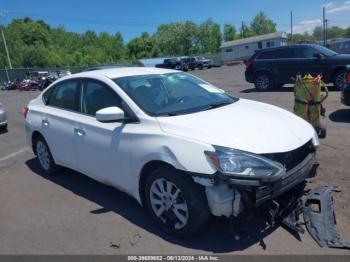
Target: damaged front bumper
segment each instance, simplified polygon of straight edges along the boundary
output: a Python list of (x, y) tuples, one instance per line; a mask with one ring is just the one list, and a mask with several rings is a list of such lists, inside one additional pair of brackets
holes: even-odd
[(267, 201), (272, 200), (284, 193), (292, 189), (309, 177), (313, 176), (315, 172), (315, 153), (310, 153), (303, 161), (280, 177), (276, 178), (259, 179), (251, 178), (243, 179), (241, 178), (237, 179), (221, 173), (217, 173), (209, 177), (202, 176), (193, 174), (194, 181), (205, 186), (208, 204), (212, 214), (216, 216), (224, 216), (228, 217), (232, 216), (237, 216), (244, 210), (248, 212), (257, 208)]

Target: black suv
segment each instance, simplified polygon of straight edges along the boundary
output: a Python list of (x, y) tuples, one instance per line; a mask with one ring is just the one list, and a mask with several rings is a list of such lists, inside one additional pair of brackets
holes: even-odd
[(331, 50), (319, 45), (291, 45), (287, 46), (266, 49), (257, 51), (250, 59), (244, 62), (246, 66), (245, 77), (247, 82), (254, 83), (257, 90), (268, 90), (276, 87), (280, 87), (288, 83), (293, 83), (292, 77), (295, 77), (297, 73), (301, 73), (303, 75), (309, 73), (314, 76), (321, 74), (323, 75), (323, 81), (326, 83), (333, 83), (336, 88), (341, 88), (344, 82), (344, 78), (347, 64), (350, 64), (350, 55), (339, 54)]
[(164, 60), (163, 64), (156, 64), (155, 67), (160, 68), (172, 69), (184, 71), (188, 71), (188, 66), (186, 62), (181, 60), (182, 59), (175, 57), (177, 58), (173, 58), (165, 59)]

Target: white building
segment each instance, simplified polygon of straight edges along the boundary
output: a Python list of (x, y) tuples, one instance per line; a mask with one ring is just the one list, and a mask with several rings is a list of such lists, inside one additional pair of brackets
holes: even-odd
[(229, 61), (242, 60), (248, 58), (253, 55), (256, 50), (267, 48), (280, 46), (287, 45), (287, 37), (286, 33), (282, 32), (273, 33), (251, 37), (242, 39), (225, 42), (223, 42), (220, 48), (221, 50), (221, 58), (224, 63)]

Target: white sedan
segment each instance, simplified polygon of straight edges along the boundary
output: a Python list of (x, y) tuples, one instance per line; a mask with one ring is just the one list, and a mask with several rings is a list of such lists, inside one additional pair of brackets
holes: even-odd
[(89, 71), (65, 77), (55, 82), (24, 108), (25, 124), (28, 143), (32, 146), (42, 168), (48, 173), (54, 173), (58, 165), (71, 168), (103, 183), (111, 185), (125, 192), (138, 200), (140, 204), (146, 206), (154, 219), (164, 230), (177, 236), (188, 236), (195, 232), (207, 221), (211, 214), (217, 216), (237, 217), (251, 207), (246, 206), (247, 197), (255, 207), (291, 189), (308, 177), (313, 165), (318, 139), (313, 127), (303, 120), (289, 112), (275, 106), (233, 97), (207, 82), (188, 74), (173, 70), (130, 67)]

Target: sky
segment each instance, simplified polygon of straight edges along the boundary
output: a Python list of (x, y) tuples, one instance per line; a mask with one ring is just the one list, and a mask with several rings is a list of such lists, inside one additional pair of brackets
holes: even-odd
[(311, 32), (315, 26), (322, 25), (322, 6), (326, 7), (326, 17), (329, 21), (330, 26), (350, 27), (350, 0), (335, 0), (331, 1), (317, 0), (218, 0), (124, 0), (60, 0), (56, 1), (42, 0), (0, 0), (0, 11), (7, 11), (6, 16), (0, 19), (0, 24), (7, 24), (14, 18), (22, 18), (26, 16), (36, 19), (42, 19), (52, 26), (63, 25), (66, 30), (82, 33), (87, 30), (93, 30), (97, 32), (105, 31), (111, 33), (122, 32), (125, 43), (144, 32), (155, 33), (159, 24), (190, 20), (200, 23), (210, 17), (219, 24), (230, 23), (239, 28), (242, 22), (249, 23), (258, 11), (262, 11), (276, 23), (278, 31), (290, 32), (290, 11), (293, 11), (294, 32)]

